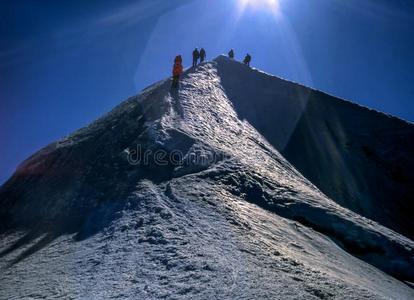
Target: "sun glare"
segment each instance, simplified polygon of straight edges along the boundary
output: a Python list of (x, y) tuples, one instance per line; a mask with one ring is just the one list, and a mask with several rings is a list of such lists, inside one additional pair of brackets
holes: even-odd
[(279, 11), (280, 5), (279, 0), (239, 0), (242, 10), (249, 9), (261, 9), (270, 11), (274, 13), (278, 13)]

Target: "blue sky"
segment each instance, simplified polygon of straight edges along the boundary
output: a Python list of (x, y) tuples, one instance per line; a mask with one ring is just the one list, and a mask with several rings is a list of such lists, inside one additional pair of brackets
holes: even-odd
[(204, 0), (80, 1), (22, 0), (17, 1), (1, 1), (0, 9), (0, 183), (7, 179), (20, 162), (42, 147), (89, 123), (129, 96), (136, 94), (144, 87), (170, 75), (172, 58), (179, 53), (184, 55), (184, 62), (188, 67), (192, 49), (196, 46), (206, 48), (209, 60), (233, 47), (239, 60), (247, 51), (253, 56), (252, 65), (269, 73), (298, 82), (414, 122), (414, 1), (390, 0), (279, 0), (280, 9), (276, 15), (264, 6), (241, 9), (241, 0)]

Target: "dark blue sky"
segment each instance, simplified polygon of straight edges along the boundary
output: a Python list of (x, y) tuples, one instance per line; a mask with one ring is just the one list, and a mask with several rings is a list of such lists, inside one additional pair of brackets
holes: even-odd
[(276, 16), (265, 9), (249, 7), (243, 11), (239, 8), (241, 0), (207, 0), (78, 1), (20, 0), (21, 1), (0, 1), (0, 183), (7, 179), (19, 163), (41, 147), (87, 124), (129, 96), (136, 94), (144, 87), (169, 75), (172, 57), (179, 53), (184, 54), (184, 63), (189, 65), (192, 47), (205, 46), (209, 59), (234, 48), (239, 59), (248, 51), (253, 57), (253, 66), (281, 77), (301, 83), (414, 122), (414, 1), (392, 0), (280, 0), (280, 11)]

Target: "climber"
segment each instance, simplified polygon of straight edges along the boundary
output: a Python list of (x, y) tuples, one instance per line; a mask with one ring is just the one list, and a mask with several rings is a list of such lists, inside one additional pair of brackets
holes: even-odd
[(228, 53), (229, 58), (234, 59), (234, 52), (232, 48)]
[(251, 58), (252, 57), (248, 54), (246, 54), (246, 55), (243, 62), (248, 66), (250, 66)]
[(182, 64), (182, 59), (181, 55), (177, 55), (174, 60), (174, 63), (178, 63)]
[(195, 67), (197, 65), (198, 61), (198, 60), (200, 57), (200, 53), (196, 47), (192, 54), (193, 56), (193, 67)]
[(182, 59), (181, 55), (179, 55), (175, 57), (173, 69), (173, 75), (172, 88), (178, 88), (178, 85), (180, 77), (183, 71), (182, 60)]
[(202, 49), (201, 47), (200, 54), (200, 63), (203, 63), (206, 57), (206, 52), (203, 47)]

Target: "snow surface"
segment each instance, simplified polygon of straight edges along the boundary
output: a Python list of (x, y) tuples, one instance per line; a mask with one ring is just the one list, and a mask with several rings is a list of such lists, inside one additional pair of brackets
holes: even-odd
[[(308, 179), (333, 200), (339, 204), (395, 230), (412, 239), (414, 238), (414, 172), (414, 125), (404, 121), (306, 87), (274, 77), (256, 70), (251, 70), (236, 62), (226, 61), (220, 58), (222, 63), (231, 67), (218, 67), (218, 73), (222, 79), (222, 84), (227, 96), (232, 102), (239, 116), (247, 120), (291, 163)], [(237, 72), (237, 76), (233, 76), (231, 72)]]
[[(170, 89), (171, 80), (164, 80), (144, 90), (140, 95), (128, 99), (102, 118), (62, 140), (47, 146), (24, 162), (0, 191), (1, 242), (0, 249), (0, 299), (39, 298), (230, 299), (414, 299), (414, 290), (397, 279), (410, 281), (414, 279), (413, 242), (395, 232), (340, 206), (326, 196), (296, 170), (248, 121), (241, 119), (223, 83), (229, 75), (238, 76), (238, 68), (244, 68), (254, 76), (259, 73), (222, 57), (185, 72), (178, 91)], [(147, 164), (131, 164), (127, 156), (138, 146), (147, 151), (171, 153), (178, 150), (183, 154), (181, 163), (157, 164), (152, 157)], [(300, 112), (293, 112), (291, 122), (298, 123)], [(214, 159), (193, 160), (198, 155)]]

